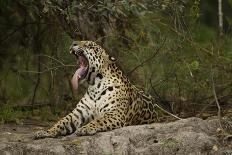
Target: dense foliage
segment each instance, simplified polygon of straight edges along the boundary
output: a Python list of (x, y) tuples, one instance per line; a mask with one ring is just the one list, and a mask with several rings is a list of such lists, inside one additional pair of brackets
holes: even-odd
[(74, 107), (75, 102), (83, 93), (85, 88), (81, 88), (77, 93), (72, 91), (69, 82), (75, 68), (75, 59), (67, 53), (72, 40), (93, 40), (99, 43), (118, 59), (118, 64), (133, 83), (155, 97), (168, 110), (183, 117), (208, 114), (215, 114), (217, 110), (213, 91), (215, 87), (217, 98), (224, 113), (230, 112), (232, 92), (232, 68), (231, 64), (232, 58), (232, 42), (231, 37), (232, 15), (232, 0), (223, 0), (224, 26), (224, 35), (219, 37), (218, 32), (218, 17), (217, 2), (209, 0), (194, 0), (190, 1), (182, 0), (102, 0), (98, 1), (88, 0), (79, 1), (71, 0), (23, 0), (19, 1), (7, 0), (0, 0), (0, 45), (0, 121), (13, 121), (28, 117), (33, 118), (38, 116), (43, 119), (52, 119), (56, 116), (62, 115)]

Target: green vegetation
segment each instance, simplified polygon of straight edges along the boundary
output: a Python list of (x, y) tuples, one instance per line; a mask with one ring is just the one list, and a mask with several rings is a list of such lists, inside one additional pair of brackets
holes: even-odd
[[(51, 106), (46, 106), (35, 109), (32, 110), (32, 109), (24, 107), (25, 108), (18, 108), (15, 106), (10, 105), (12, 104), (7, 105), (7, 104), (2, 106), (0, 111), (0, 115), (1, 121), (0, 119), (0, 124), (7, 123), (15, 123), (19, 124), (23, 123), (23, 121), (24, 119), (48, 121), (54, 121), (58, 119), (58, 114), (60, 115), (64, 114), (66, 112), (56, 111), (56, 115), (53, 113), (50, 107)], [(59, 109), (61, 109), (60, 107)]]
[(80, 88), (77, 93), (72, 92), (69, 81), (75, 69), (75, 59), (69, 55), (68, 50), (72, 40), (93, 40), (99, 43), (118, 59), (117, 63), (134, 84), (156, 97), (162, 105), (181, 117), (194, 116), (201, 116), (205, 113), (210, 114), (216, 114), (217, 110), (212, 88), (214, 83), (218, 100), (224, 113), (228, 113), (232, 103), (232, 68), (231, 64), (232, 58), (232, 40), (231, 36), (232, 18), (231, 12), (232, 8), (232, 0), (223, 0), (224, 26), (224, 35), (219, 37), (217, 2), (208, 0), (201, 1), (197, 0), (186, 1), (172, 0), (140, 0), (136, 1), (126, 0), (115, 1), (107, 0), (96, 1), (88, 0), (79, 1), (71, 0), (50, 0), (46, 1), (28, 0), (15, 1), (11, 0), (0, 0), (0, 103), (0, 122), (19, 122), (23, 119), (34, 118), (45, 120), (51, 120), (67, 113), (73, 108), (77, 100), (83, 95), (85, 88)]

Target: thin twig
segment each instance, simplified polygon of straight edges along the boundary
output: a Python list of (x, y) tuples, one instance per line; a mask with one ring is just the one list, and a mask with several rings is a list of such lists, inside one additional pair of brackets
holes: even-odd
[[(203, 107), (199, 114), (201, 116), (204, 111), (210, 106), (213, 106), (211, 105), (215, 103), (215, 99), (214, 95), (212, 96), (211, 96), (208, 98), (214, 97), (213, 101), (211, 101), (206, 105)], [(226, 102), (230, 99), (232, 98), (232, 94), (228, 94), (230, 95), (226, 95), (218, 97), (217, 96), (218, 100), (219, 101)], [(204, 100), (206, 100), (205, 98)]]
[(156, 52), (150, 57), (144, 60), (138, 65), (131, 70), (128, 74), (129, 77), (135, 70), (136, 70), (140, 67), (144, 65), (146, 63), (150, 61), (154, 58), (155, 58), (155, 57), (159, 52), (162, 48), (166, 41), (166, 38), (165, 38), (162, 43), (160, 47), (157, 49), (156, 48)]
[(190, 39), (185, 37), (184, 34), (183, 34), (179, 32), (175, 29), (171, 27), (167, 24), (160, 21), (159, 22), (160, 24), (167, 27), (168, 29), (174, 32), (179, 36), (184, 38), (186, 41), (190, 43), (190, 45), (191, 45), (198, 48), (206, 53), (211, 56), (213, 55), (210, 50), (202, 46), (196, 42), (195, 42)]
[(164, 112), (170, 115), (179, 120), (181, 120), (183, 119), (179, 117), (174, 115), (174, 114), (171, 113), (165, 110), (157, 104), (154, 105)]
[[(164, 112), (172, 116), (177, 119), (181, 120), (182, 118), (179, 117), (169, 112), (161, 107), (157, 104), (154, 105)], [(152, 88), (154, 92), (159, 99), (160, 101), (166, 103), (164, 102), (168, 103), (162, 99), (158, 94), (153, 87), (153, 85)], [(151, 78), (150, 81), (151, 83)], [(150, 84), (152, 85), (152, 83)], [(171, 110), (172, 110), (172, 109), (171, 108)]]
[[(21, 31), (21, 29), (22, 29), (28, 26), (28, 25), (39, 24), (37, 23), (39, 22), (31, 22), (29, 23), (25, 23), (21, 25), (10, 25), (16, 27), (16, 28), (9, 33), (2, 39), (0, 41), (0, 46), (2, 44), (7, 40), (13, 36), (16, 32)], [(49, 23), (39, 23), (40, 24), (51, 24)]]
[[(168, 101), (167, 101), (160, 96), (155, 89), (152, 83), (152, 80), (151, 77), (149, 81), (152, 89), (155, 94), (155, 95), (159, 101), (160, 102), (166, 105), (167, 104), (168, 106)], [(172, 110), (172, 108), (170, 107), (168, 107), (171, 112)]]
[(213, 92), (215, 100), (218, 110), (218, 116), (220, 128), (223, 130), (222, 125), (221, 109), (220, 105), (218, 101), (217, 95), (216, 94), (215, 85), (213, 72), (212, 65), (211, 67), (211, 73), (212, 87)]
[(25, 73), (33, 73), (38, 74), (39, 73), (40, 74), (54, 70), (58, 69), (59, 68), (71, 67), (75, 67), (77, 65), (60, 65), (62, 66), (57, 66), (48, 68), (39, 72), (38, 71), (30, 70), (22, 70), (18, 72), (22, 73), (24, 72)]
[(64, 66), (66, 65), (61, 61), (51, 56), (43, 54), (38, 54), (40, 55), (35, 55), (41, 57), (46, 57), (55, 61), (59, 63)]

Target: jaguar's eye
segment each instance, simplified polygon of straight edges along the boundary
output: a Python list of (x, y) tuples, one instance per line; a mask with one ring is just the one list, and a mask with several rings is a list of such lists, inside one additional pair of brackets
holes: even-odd
[(76, 42), (75, 44), (74, 42), (73, 46), (77, 46)]

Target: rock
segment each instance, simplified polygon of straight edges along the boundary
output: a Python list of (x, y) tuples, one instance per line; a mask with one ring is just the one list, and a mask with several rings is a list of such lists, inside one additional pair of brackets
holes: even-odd
[[(192, 155), (203, 154), (222, 154), (228, 152), (232, 152), (232, 150), (221, 145), (219, 140), (216, 135), (216, 129), (218, 128), (218, 124), (216, 120), (204, 120), (197, 118), (190, 118), (168, 123), (157, 123), (146, 125), (130, 126), (108, 132), (97, 133), (95, 136), (87, 136), (77, 137), (74, 135), (52, 139), (54, 138), (49, 138), (38, 140), (31, 140), (33, 129), (27, 128), (25, 132), (12, 131), (1, 130), (5, 126), (0, 126), (0, 137), (0, 155), (35, 155), (39, 154), (44, 155), (48, 154), (61, 155), (75, 155), (79, 154), (88, 155), (115, 155), (163, 155), (167, 155), (177, 154), (184, 155), (188, 154)], [(23, 131), (23, 129), (19, 130)]]

